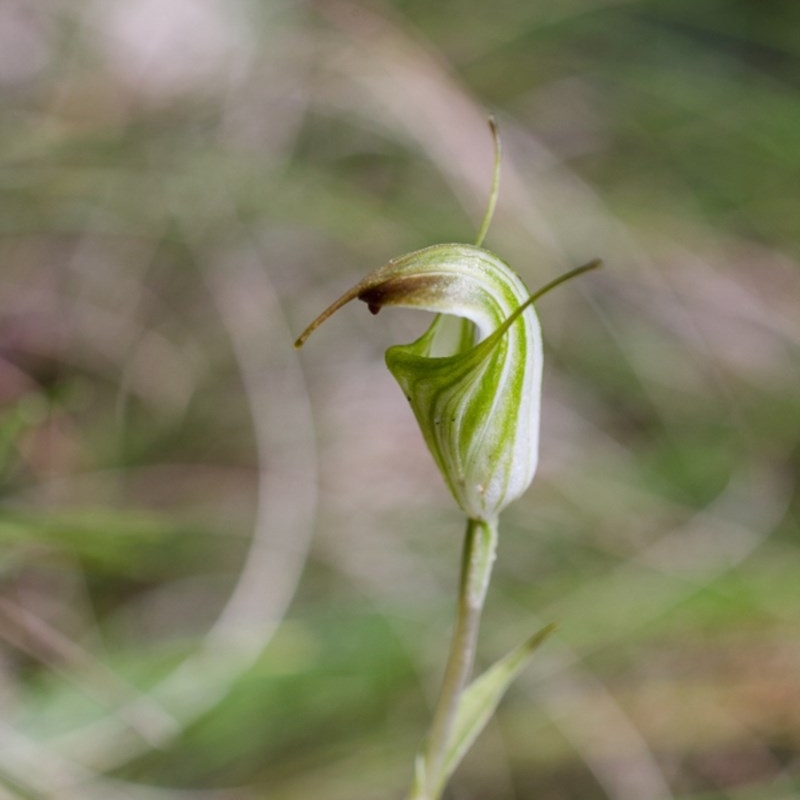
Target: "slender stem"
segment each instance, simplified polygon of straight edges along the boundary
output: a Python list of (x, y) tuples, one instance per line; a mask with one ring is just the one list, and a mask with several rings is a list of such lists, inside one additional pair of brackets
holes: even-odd
[(497, 523), (469, 519), (467, 525), (463, 551), (456, 620), (440, 694), (434, 714), (424, 760), (424, 795), (411, 794), (417, 800), (437, 800), (443, 790), (446, 777), (442, 773), (462, 693), (469, 680), (473, 667), (480, 620), (495, 558), (497, 542)]

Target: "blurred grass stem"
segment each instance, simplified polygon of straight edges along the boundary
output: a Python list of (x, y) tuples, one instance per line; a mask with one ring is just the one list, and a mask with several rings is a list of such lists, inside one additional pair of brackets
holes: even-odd
[(446, 668), (425, 751), (423, 795), (416, 787), (409, 796), (409, 800), (437, 800), (444, 787), (445, 777), (442, 773), (460, 700), (473, 669), (480, 620), (496, 554), (498, 534), (498, 522), (469, 519), (465, 535), (455, 624)]

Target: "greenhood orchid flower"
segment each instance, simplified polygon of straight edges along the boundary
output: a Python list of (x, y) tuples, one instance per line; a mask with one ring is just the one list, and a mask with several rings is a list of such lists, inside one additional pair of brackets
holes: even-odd
[(538, 460), (542, 366), (542, 336), (533, 302), (560, 282), (600, 265), (599, 259), (566, 273), (531, 296), (518, 275), (496, 255), (480, 246), (489, 228), (498, 194), (501, 156), (500, 141), (495, 122), (489, 119), (495, 146), (494, 176), (488, 205), (476, 244), (438, 244), (395, 258), (374, 271), (323, 311), (298, 338), (294, 346), (300, 348), (313, 331), (338, 309), (355, 298), (365, 301), (373, 314), (390, 305), (428, 310), (437, 314), (430, 328), (414, 343), (388, 348), (385, 362), (408, 398), (425, 440), (455, 500), (471, 520), (495, 524), (500, 511), (528, 488), (535, 474)]
[(503, 508), (528, 488), (537, 466), (542, 364), (541, 329), (527, 289), (512, 269), (492, 253), (476, 246), (461, 244), (440, 244), (401, 256), (373, 272), (328, 308), (297, 341), (301, 344), (316, 326), (348, 301), (357, 297), (367, 303), (373, 314), (385, 306), (405, 306), (438, 313), (431, 327), (414, 343), (390, 348), (386, 354), (387, 365), (408, 398), (429, 448), (457, 503), (472, 520), (494, 520)]

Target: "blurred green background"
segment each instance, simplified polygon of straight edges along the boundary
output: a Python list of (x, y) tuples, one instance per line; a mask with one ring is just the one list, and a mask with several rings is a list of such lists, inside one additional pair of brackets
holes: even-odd
[(486, 115), (496, 113), (505, 143), (501, 200), (487, 241), (534, 289), (563, 270), (599, 256), (606, 268), (559, 289), (538, 304), (547, 342), (540, 471), (527, 496), (507, 511), (478, 654), (488, 664), (544, 622), (561, 625), (516, 685), (452, 783), (449, 800), (786, 800), (800, 796), (800, 312), (800, 4), (775, 0), (506, 0), (271, 2), (264, 0), (102, 0), (78, 3), (1, 0), (0, 22), (0, 797), (90, 800), (366, 800), (401, 797), (438, 685), (449, 630), (463, 524), (382, 361), (385, 347), (414, 338), (429, 322), (424, 314), (345, 308), (296, 354), (291, 341), (329, 301), (388, 258), (440, 241), (473, 241), (488, 193), (492, 158)]

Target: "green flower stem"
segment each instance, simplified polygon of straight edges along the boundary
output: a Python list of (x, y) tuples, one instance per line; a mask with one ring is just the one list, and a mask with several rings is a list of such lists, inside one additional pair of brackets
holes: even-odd
[(460, 699), (472, 673), (480, 620), (496, 554), (498, 531), (497, 522), (468, 519), (465, 537), (459, 587), (456, 621), (441, 690), (431, 726), (424, 762), (425, 781), (422, 795), (417, 788), (408, 800), (437, 800), (443, 790), (446, 777), (442, 773), (452, 734)]

